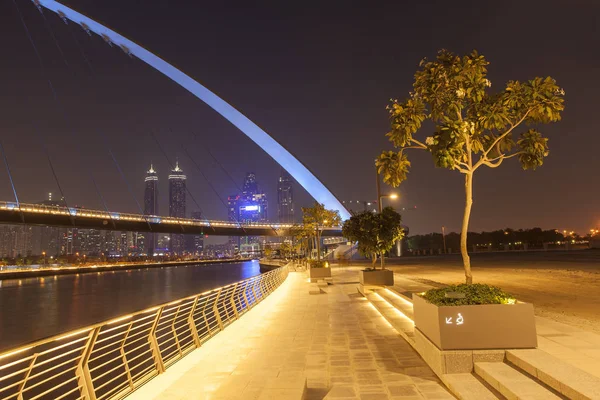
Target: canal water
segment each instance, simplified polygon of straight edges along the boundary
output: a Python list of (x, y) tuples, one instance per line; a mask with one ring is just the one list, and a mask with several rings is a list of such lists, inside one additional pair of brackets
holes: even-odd
[(0, 280), (0, 352), (13, 347), (148, 308), (152, 306), (199, 293), (260, 274), (259, 262), (253, 261), (233, 263), (192, 265), (172, 267), (154, 268), (43, 277), (17, 280)]

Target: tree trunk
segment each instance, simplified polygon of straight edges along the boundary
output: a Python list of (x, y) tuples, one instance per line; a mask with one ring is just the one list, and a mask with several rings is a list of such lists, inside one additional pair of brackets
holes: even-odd
[(373, 252), (372, 255), (372, 268), (374, 269), (377, 267), (375, 267), (377, 260), (377, 253)]
[(384, 261), (385, 252), (381, 252), (383, 253), (380, 253), (380, 264), (382, 271), (385, 267), (385, 259)]
[(317, 261), (320, 262), (321, 258), (320, 241), (320, 234), (319, 229), (317, 226), (316, 236), (317, 244), (316, 242), (317, 254)]
[(472, 197), (473, 173), (465, 174), (465, 192), (466, 198), (461, 234), (461, 238), (460, 242), (461, 248), (461, 252), (465, 274), (465, 282), (468, 284), (472, 284), (472, 277), (470, 259), (467, 247), (467, 237), (471, 210), (473, 201)]

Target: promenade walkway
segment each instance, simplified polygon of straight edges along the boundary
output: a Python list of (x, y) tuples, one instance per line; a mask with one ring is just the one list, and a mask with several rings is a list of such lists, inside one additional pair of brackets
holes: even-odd
[(357, 293), (358, 268), (333, 269), (334, 284), (323, 289), (324, 294), (310, 295), (305, 273), (292, 272), (282, 286), (240, 319), (199, 348), (128, 397), (134, 400), (162, 399), (166, 400), (187, 399), (250, 400), (254, 399), (297, 400), (305, 393), (305, 399), (349, 399), (372, 400), (397, 399), (411, 400), (422, 399), (453, 399), (431, 370), (414, 350), (374, 308), (369, 302)]

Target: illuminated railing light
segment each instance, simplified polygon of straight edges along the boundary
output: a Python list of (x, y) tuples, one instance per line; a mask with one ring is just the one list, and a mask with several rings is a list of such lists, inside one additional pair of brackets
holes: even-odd
[(93, 328), (87, 328), (67, 334), (54, 339), (54, 341), (60, 341), (64, 339), (78, 335), (84, 333), (88, 332)]
[(107, 325), (109, 325), (117, 323), (125, 320), (130, 319), (133, 317), (133, 314), (129, 314), (131, 315), (128, 315), (112, 320), (108, 322), (107, 321)]
[(0, 355), (0, 359), (6, 358), (14, 355), (20, 353), (24, 352), (33, 348), (33, 346), (29, 346), (29, 347), (22, 348), (2, 355)]

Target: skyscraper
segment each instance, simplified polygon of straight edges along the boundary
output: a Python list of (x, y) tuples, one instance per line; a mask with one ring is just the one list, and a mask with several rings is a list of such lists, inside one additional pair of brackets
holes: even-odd
[[(234, 222), (247, 223), (266, 221), (268, 217), (268, 201), (265, 193), (260, 190), (255, 173), (249, 172), (245, 176), (241, 194), (233, 195), (228, 197), (228, 212), (229, 220)], [(242, 250), (242, 246), (247, 247), (252, 244), (257, 244), (260, 240), (255, 237), (230, 237), (229, 241), (231, 246)]]
[(243, 189), (243, 194), (248, 195), (254, 194), (258, 193), (258, 184), (256, 180), (256, 176), (254, 172), (248, 172), (244, 180)]
[(294, 223), (294, 212), (293, 195), (292, 178), (286, 170), (282, 169), (278, 182), (278, 218), (280, 223)]
[[(168, 178), (169, 180), (169, 216), (179, 218), (186, 218), (186, 175), (184, 174), (177, 161), (175, 166)], [(170, 242), (170, 252), (176, 254), (182, 254), (185, 248), (184, 236), (181, 234), (172, 234)]]
[[(157, 173), (154, 169), (152, 163), (149, 170), (146, 173), (145, 181), (144, 204), (144, 215), (158, 215), (158, 178)], [(151, 256), (154, 254), (157, 247), (157, 239), (156, 235), (152, 233), (145, 234), (145, 244), (143, 245), (147, 250), (148, 255)]]

